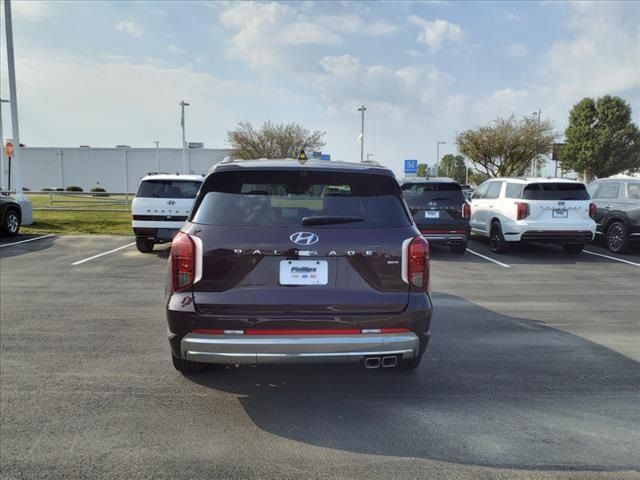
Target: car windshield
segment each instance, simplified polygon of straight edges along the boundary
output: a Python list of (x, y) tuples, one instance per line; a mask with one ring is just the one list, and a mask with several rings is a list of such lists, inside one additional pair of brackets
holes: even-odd
[(400, 198), (398, 186), (392, 177), (381, 175), (328, 172), (222, 172), (213, 174), (204, 184), (204, 197), (196, 204), (192, 222), (213, 225), (240, 226), (296, 226), (311, 225), (347, 228), (397, 227), (411, 224)]
[(144, 198), (160, 198), (183, 199), (194, 199), (202, 182), (197, 181), (179, 180), (144, 180), (140, 185), (135, 197)]

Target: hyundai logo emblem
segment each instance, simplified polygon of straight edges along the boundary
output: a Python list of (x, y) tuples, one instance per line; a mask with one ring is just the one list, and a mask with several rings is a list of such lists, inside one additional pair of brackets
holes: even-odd
[(294, 243), (300, 245), (304, 245), (306, 246), (315, 244), (319, 241), (319, 237), (315, 234), (310, 232), (296, 232), (290, 236), (290, 240)]

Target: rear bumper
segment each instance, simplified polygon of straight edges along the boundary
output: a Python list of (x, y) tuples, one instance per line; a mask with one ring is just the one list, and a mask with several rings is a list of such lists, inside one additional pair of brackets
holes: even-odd
[(405, 333), (334, 335), (298, 335), (276, 336), (212, 335), (189, 333), (181, 341), (181, 358), (196, 362), (218, 364), (246, 364), (358, 362), (369, 356), (401, 355), (403, 359), (412, 358), (420, 354), (420, 342), (416, 333), (409, 332)]
[(422, 236), (426, 239), (431, 243), (440, 243), (449, 244), (464, 243), (468, 241), (468, 235), (464, 233), (431, 233), (427, 231), (422, 231)]
[(171, 241), (180, 230), (179, 228), (162, 228), (134, 227), (133, 230), (135, 236), (141, 238), (152, 239), (156, 241), (167, 242)]
[[(593, 240), (594, 232), (589, 230), (581, 231), (560, 231), (538, 230), (529, 230), (521, 234), (520, 241), (535, 241), (557, 243), (587, 243)], [(513, 236), (511, 239), (506, 233), (505, 235), (506, 240), (513, 240)]]

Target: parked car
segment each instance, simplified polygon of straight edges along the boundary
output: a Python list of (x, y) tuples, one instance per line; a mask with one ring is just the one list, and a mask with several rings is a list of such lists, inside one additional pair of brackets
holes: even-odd
[(505, 253), (511, 245), (521, 242), (541, 242), (561, 244), (567, 253), (578, 253), (582, 251), (586, 243), (593, 239), (596, 227), (594, 220), (595, 208), (584, 184), (575, 181), (563, 179), (529, 178), (495, 178), (487, 181), (480, 185), (473, 195), (471, 203), (471, 232), (489, 238), (491, 249), (496, 253)]
[(417, 178), (404, 180), (401, 186), (405, 199), (416, 224), (423, 235), (431, 244), (436, 243), (448, 245), (453, 253), (465, 253), (467, 246), (468, 238), (470, 234), (470, 205), (465, 198), (460, 185), (450, 178)]
[(0, 195), (0, 228), (3, 234), (7, 236), (15, 236), (19, 233), (22, 217), (22, 210), (20, 204), (14, 199), (12, 197)]
[(138, 190), (132, 203), (132, 224), (134, 233), (136, 237), (136, 246), (140, 252), (147, 253), (152, 251), (156, 243), (163, 243), (170, 242), (182, 226), (191, 212), (194, 200), (203, 180), (203, 175), (155, 174), (142, 177)]
[(174, 368), (187, 374), (200, 370), (203, 364), (249, 364), (303, 362), (361, 362), (366, 368), (395, 367), (412, 370), (418, 366), (429, 340), (432, 307), (429, 292), (429, 248), (404, 205), (400, 188), (391, 170), (374, 165), (310, 160), (303, 164), (290, 160), (237, 160), (217, 164), (205, 179), (196, 199), (192, 214), (172, 243), (167, 282), (166, 312)]
[(596, 235), (603, 238), (609, 250), (614, 253), (626, 253), (635, 245), (640, 244), (640, 179), (616, 179), (612, 178), (597, 180), (589, 184), (588, 189), (596, 206), (595, 220), (597, 224)]

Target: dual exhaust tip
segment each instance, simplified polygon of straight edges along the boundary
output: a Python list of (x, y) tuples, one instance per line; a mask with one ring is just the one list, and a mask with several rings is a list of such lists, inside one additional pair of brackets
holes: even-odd
[(376, 369), (381, 367), (386, 368), (392, 368), (398, 366), (398, 356), (394, 356), (372, 357), (367, 357), (364, 362), (364, 366), (368, 369)]

